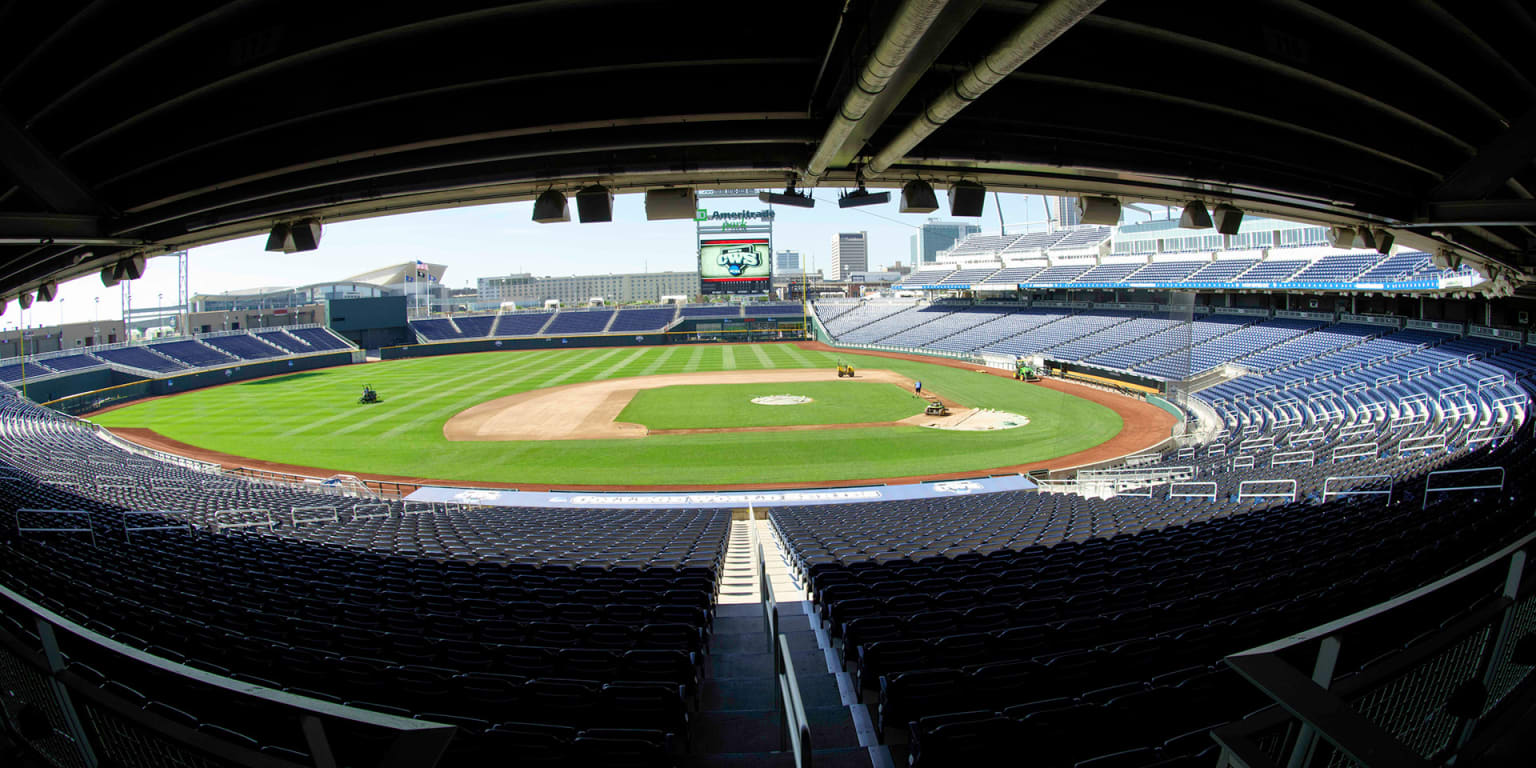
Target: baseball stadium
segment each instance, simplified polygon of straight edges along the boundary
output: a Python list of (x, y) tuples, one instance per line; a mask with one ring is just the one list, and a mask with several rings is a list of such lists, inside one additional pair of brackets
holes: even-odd
[[(630, 1), (150, 5), (68, 0), (0, 6), (0, 766), (27, 768), (605, 766), (644, 768), (1187, 768), (1529, 766), (1536, 755), (1536, 575), (1524, 572), (1532, 548), (1536, 357), (1536, 14), (1520, 3), (1050, 0), (792, 0), (771, 6)], [(459, 246), (475, 215), (494, 222), (496, 264)], [(365, 228), (419, 249), (403, 264)], [(511, 270), (451, 288), (447, 272)], [(798, 250), (831, 239), (830, 268)], [(214, 263), (233, 283), (197, 292)]]

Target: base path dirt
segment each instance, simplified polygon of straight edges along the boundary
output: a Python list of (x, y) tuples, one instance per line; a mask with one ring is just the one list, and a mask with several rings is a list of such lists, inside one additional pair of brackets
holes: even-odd
[[(112, 428), (115, 435), (146, 447), (217, 464), (231, 470), (240, 467), (322, 478), (344, 471), (367, 481), (456, 487), (536, 490), (607, 491), (700, 491), (797, 489), (909, 483), (1022, 473), (1038, 469), (1074, 467), (1106, 461), (1145, 450), (1167, 439), (1177, 421), (1174, 416), (1161, 408), (1133, 398), (1066, 381), (1048, 379), (1027, 386), (1042, 386), (1109, 407), (1122, 417), (1122, 430), (1108, 441), (1077, 453), (1025, 464), (961, 472), (882, 478), (851, 478), (841, 481), (829, 481), (703, 485), (641, 485), (561, 484), (558, 489), (539, 483), (460, 481), (359, 472), (354, 469), (330, 469), (250, 459), (196, 447), (163, 436), (149, 429)], [(969, 362), (909, 354), (858, 350), (858, 355), (906, 360), (958, 368), (1011, 378), (1010, 372), (987, 368)], [(800, 342), (795, 345), (809, 351), (846, 352), (817, 342)]]
[[(838, 378), (834, 369), (780, 369), (706, 372), (655, 375), (576, 383), (527, 391), (478, 404), (450, 418), (442, 428), (447, 441), (579, 440), (639, 438), (651, 435), (813, 430), (890, 426), (934, 420), (920, 414), (903, 421), (842, 424), (651, 430), (642, 425), (617, 421), (620, 414), (640, 390), (689, 385), (766, 384), (832, 381)], [(915, 382), (890, 370), (856, 370), (855, 381), (892, 383), (911, 391)], [(969, 411), (947, 402), (958, 421)]]

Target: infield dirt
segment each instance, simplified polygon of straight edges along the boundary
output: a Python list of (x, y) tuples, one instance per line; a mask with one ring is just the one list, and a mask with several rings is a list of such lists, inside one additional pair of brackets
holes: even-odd
[[(949, 417), (913, 416), (899, 421), (836, 424), (648, 430), (645, 426), (616, 420), (638, 391), (675, 386), (817, 382), (838, 380), (835, 371), (821, 369), (786, 369), (778, 370), (746, 370), (669, 374), (585, 382), (532, 390), (481, 403), (456, 414), (443, 425), (444, 437), (451, 441), (576, 440), (640, 438), (650, 434), (792, 431), (914, 425), (943, 420), (961, 421), (971, 410), (945, 400), (952, 413)], [(891, 383), (911, 391), (915, 382), (890, 370), (859, 369), (855, 381)]]

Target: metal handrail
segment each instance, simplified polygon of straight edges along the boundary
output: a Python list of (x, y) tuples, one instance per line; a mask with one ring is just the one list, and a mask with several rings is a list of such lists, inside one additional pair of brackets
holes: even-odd
[[(171, 742), (185, 744), (228, 763), (258, 766), (286, 766), (290, 763), (214, 738), (169, 721), (160, 721), (84, 682), (68, 669), (59, 650), (56, 634), (62, 632), (129, 661), (184, 680), (219, 689), (222, 695), (235, 699), (253, 699), (293, 710), (312, 754), (332, 756), (322, 718), (391, 730), (396, 735), (389, 749), (388, 765), (426, 768), (435, 765), (458, 729), (451, 725), (364, 710), (231, 679), (159, 657), (98, 634), (0, 585), (0, 596), (34, 617), (44, 653), (22, 646), (17, 638), (0, 629), (0, 645), (53, 679), (68, 727), (82, 752), (92, 752), (94, 742), (82, 726), (70, 696), (77, 695), (143, 727), (154, 729)], [(94, 754), (86, 764), (95, 764)]]
[[(1465, 634), (1465, 629), (1508, 611), (1518, 595), (1525, 559), (1525, 549), (1536, 541), (1536, 533), (1529, 533), (1486, 557), (1436, 581), (1329, 623), (1226, 657), (1225, 662), (1279, 705), (1213, 731), (1213, 737), (1236, 763), (1255, 768), (1280, 764), (1255, 748), (1252, 735), (1260, 729), (1274, 726), (1293, 716), (1303, 722), (1292, 751), (1293, 766), (1316, 737), (1324, 739), (1346, 755), (1365, 765), (1417, 766), (1430, 764), (1375, 724), (1343, 703), (1349, 696), (1367, 688), (1375, 679), (1384, 678), (1393, 671), (1382, 666), (1331, 691), (1328, 686), (1337, 659), (1339, 634), (1354, 625), (1398, 609), (1503, 562), (1511, 563), (1501, 597), (1483, 606), (1434, 637), (1405, 649), (1402, 653), (1422, 661)], [(1281, 656), (1311, 642), (1321, 642), (1317, 670), (1310, 679)], [(1504, 628), (1494, 634), (1502, 640), (1509, 626), (1506, 618)], [(1483, 664), (1491, 663), (1493, 654), (1483, 653)], [(1477, 675), (1482, 680), (1487, 669)]]
[(779, 634), (776, 642), (778, 664), (776, 672), (780, 691), (779, 701), (785, 737), (792, 752), (797, 768), (811, 768), (813, 748), (811, 729), (805, 711), (789, 650), (787, 637)]

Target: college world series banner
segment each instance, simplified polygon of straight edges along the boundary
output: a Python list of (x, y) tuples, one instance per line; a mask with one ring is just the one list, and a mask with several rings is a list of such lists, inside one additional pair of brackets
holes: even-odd
[(741, 236), (699, 240), (701, 289), (703, 294), (742, 293), (765, 293), (770, 289), (772, 273), (770, 241), (768, 237)]

